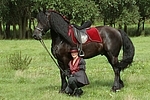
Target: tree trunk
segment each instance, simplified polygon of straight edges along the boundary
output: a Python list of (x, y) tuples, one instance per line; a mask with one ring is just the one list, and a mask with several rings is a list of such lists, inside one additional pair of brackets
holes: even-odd
[(106, 18), (104, 18), (104, 20), (103, 24), (106, 25)]
[(113, 21), (111, 19), (110, 24), (111, 28), (113, 25)]
[(140, 34), (140, 27), (141, 19), (139, 19), (138, 25), (136, 33), (136, 36), (139, 36)]
[(115, 29), (116, 25), (114, 22), (114, 25), (113, 23)]
[(124, 22), (124, 30), (127, 34), (127, 26)]
[(17, 31), (16, 26), (17, 25), (13, 24), (13, 39), (16, 39), (17, 37)]
[(31, 22), (32, 24), (32, 19), (29, 19), (29, 29), (27, 33), (27, 37), (28, 39), (32, 37), (30, 37), (32, 33)]
[(10, 22), (6, 23), (6, 28), (5, 33), (6, 31), (6, 37), (4, 38), (8, 39), (11, 38), (10, 33), (10, 23), (8, 23)]
[(22, 29), (23, 37), (21, 38), (25, 39), (26, 37), (26, 33), (27, 23), (27, 19), (28, 18), (24, 17), (22, 18), (23, 22), (23, 26), (22, 27), (23, 31)]
[(143, 18), (142, 26), (142, 30), (145, 30), (144, 23), (145, 25), (145, 18)]
[(6, 31), (6, 26), (7, 25), (3, 24), (3, 31), (4, 29), (3, 34), (4, 34), (3, 38), (5, 39), (6, 35), (5, 29)]
[(20, 17), (19, 22), (19, 39), (22, 39), (22, 25), (23, 27), (22, 23), (22, 19)]
[(2, 36), (2, 22), (0, 20), (0, 39)]
[(122, 29), (122, 25), (120, 24), (119, 23), (118, 29)]

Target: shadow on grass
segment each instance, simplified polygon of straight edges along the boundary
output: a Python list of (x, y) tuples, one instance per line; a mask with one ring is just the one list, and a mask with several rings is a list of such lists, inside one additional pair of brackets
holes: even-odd
[(45, 90), (49, 90), (52, 91), (50, 90), (55, 91), (53, 90), (59, 91), (60, 87), (60, 86), (49, 84), (51, 85), (43, 86), (43, 85), (37, 89), (44, 91)]
[(99, 88), (105, 87), (110, 88), (111, 88), (113, 84), (113, 81), (111, 80), (94, 80), (90, 82), (89, 88), (96, 88), (94, 87)]
[[(88, 86), (88, 88), (95, 88), (99, 89), (104, 88), (110, 88), (110, 90), (113, 84), (113, 80), (108, 79), (104, 80), (105, 79), (98, 79), (100, 80), (96, 79), (90, 79), (92, 78), (89, 79), (90, 83)], [(42, 85), (37, 89), (43, 91), (47, 90), (52, 91), (58, 91), (59, 92), (61, 85), (60, 83), (60, 85), (56, 84), (44, 84)]]

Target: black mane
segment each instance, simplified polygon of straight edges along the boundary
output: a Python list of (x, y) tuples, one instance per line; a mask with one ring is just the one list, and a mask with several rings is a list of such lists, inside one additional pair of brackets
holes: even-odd
[(58, 12), (52, 11), (48, 11), (50, 17), (49, 18), (51, 29), (53, 30), (68, 42), (69, 44), (74, 45), (70, 36), (68, 36), (69, 27), (70, 23), (60, 14)]
[(51, 13), (52, 12), (56, 13), (62, 17), (69, 25), (70, 21), (70, 20), (66, 18), (67, 17), (58, 12), (54, 10), (47, 10), (46, 13)]

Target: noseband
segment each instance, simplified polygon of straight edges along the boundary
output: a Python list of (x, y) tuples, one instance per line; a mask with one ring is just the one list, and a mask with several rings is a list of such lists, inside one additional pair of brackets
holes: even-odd
[(41, 28), (37, 27), (34, 29), (38, 29), (37, 30), (42, 32), (44, 30)]

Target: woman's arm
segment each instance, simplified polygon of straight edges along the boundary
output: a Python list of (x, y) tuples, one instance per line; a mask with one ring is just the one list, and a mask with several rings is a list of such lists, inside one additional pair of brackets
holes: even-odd
[(86, 63), (85, 61), (82, 57), (79, 63), (79, 70), (86, 70), (86, 65), (85, 67)]

